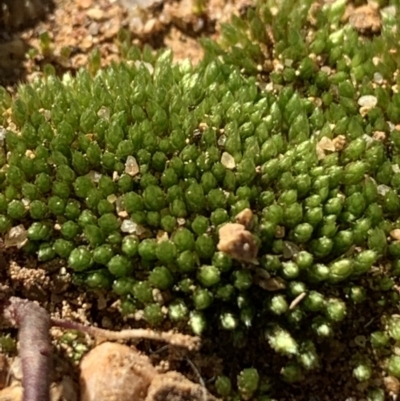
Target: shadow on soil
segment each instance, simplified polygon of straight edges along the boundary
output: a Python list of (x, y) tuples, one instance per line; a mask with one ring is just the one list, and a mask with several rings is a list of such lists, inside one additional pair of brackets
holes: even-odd
[(32, 27), (41, 20), (47, 18), (53, 11), (55, 6), (53, 0), (0, 0), (0, 85), (12, 85), (25, 80), (26, 72), (23, 65), (26, 53), (29, 49), (28, 45), (21, 36), (24, 30)]

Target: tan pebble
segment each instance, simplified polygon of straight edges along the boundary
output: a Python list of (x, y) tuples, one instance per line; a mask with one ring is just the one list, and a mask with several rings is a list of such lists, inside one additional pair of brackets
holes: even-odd
[(82, 9), (86, 9), (90, 7), (92, 4), (92, 0), (78, 0), (77, 2), (77, 6)]
[(14, 358), (11, 364), (9, 373), (13, 376), (12, 377), (19, 381), (23, 380), (22, 379), (22, 366), (20, 356), (19, 358), (18, 356)]
[(89, 34), (93, 36), (94, 36), (98, 35), (99, 31), (99, 24), (97, 22), (93, 22), (89, 25), (88, 30)]
[(89, 35), (90, 36), (85, 36), (80, 43), (80, 45), (83, 49), (87, 50), (91, 48), (93, 45), (93, 38)]
[(147, 390), (151, 382), (157, 373), (155, 369), (150, 362), (149, 358), (140, 354), (134, 347), (129, 347), (125, 345), (115, 343), (105, 342), (91, 350), (82, 360), (80, 364), (80, 386), (81, 394), (80, 401), (142, 401), (146, 398)]
[(245, 228), (242, 224), (232, 223), (228, 223), (219, 228), (219, 242), (217, 246), (218, 250), (227, 254), (236, 260), (251, 263), (256, 263), (256, 259), (258, 251), (258, 246), (252, 233), (245, 229)]
[(103, 24), (102, 28), (101, 26), (101, 30), (103, 33), (104, 39), (109, 39), (113, 38), (117, 34), (121, 27), (119, 21), (112, 20), (107, 23)]
[(23, 391), (22, 386), (18, 383), (16, 381), (16, 383), (8, 387), (7, 387), (0, 391), (0, 401), (21, 401), (22, 399), (22, 395)]
[(147, 20), (145, 24), (144, 23), (143, 32), (146, 33), (151, 33), (153, 31), (157, 24), (157, 20), (156, 18), (152, 18), (148, 20)]
[(251, 209), (247, 208), (246, 208), (243, 210), (235, 216), (235, 218), (236, 222), (243, 225), (248, 230), (252, 228), (253, 218), (253, 213)]
[(334, 145), (335, 149), (335, 151), (339, 151), (343, 150), (343, 149), (346, 144), (346, 137), (343, 135), (339, 135), (332, 140), (332, 141)]
[(320, 138), (322, 139), (318, 142), (317, 146), (323, 150), (331, 151), (331, 152), (335, 151), (335, 146), (333, 142), (330, 138), (324, 136), (324, 137)]
[(86, 13), (88, 17), (96, 21), (99, 21), (103, 19), (105, 14), (104, 11), (99, 8), (90, 8)]
[(221, 164), (228, 169), (233, 169), (236, 167), (236, 163), (233, 156), (231, 155), (227, 152), (223, 152), (222, 156), (221, 157)]
[(373, 134), (373, 139), (375, 139), (377, 141), (381, 141), (381, 142), (385, 140), (386, 140), (386, 133), (382, 131), (375, 131)]
[(383, 379), (384, 383), (384, 385), (387, 391), (392, 393), (398, 395), (400, 391), (400, 383), (398, 379), (392, 376), (388, 376)]
[(138, 163), (134, 156), (128, 156), (125, 165), (125, 173), (133, 177), (139, 173), (140, 171)]
[(190, 381), (182, 375), (176, 372), (172, 371), (157, 376), (150, 385), (146, 399), (146, 401), (183, 401), (187, 400), (196, 401), (215, 401), (218, 399), (208, 393), (207, 389)]
[(78, 399), (77, 390), (76, 386), (71, 378), (67, 376), (64, 376), (61, 382), (57, 383), (53, 383), (50, 389), (50, 401), (77, 401)]
[(398, 240), (396, 241), (400, 240), (400, 229), (394, 229), (390, 232), (390, 236), (392, 237), (392, 239)]
[(349, 17), (349, 23), (358, 31), (362, 33), (370, 32), (375, 33), (379, 32), (381, 28), (381, 19), (380, 14), (378, 8), (372, 4), (368, 4), (355, 8)]

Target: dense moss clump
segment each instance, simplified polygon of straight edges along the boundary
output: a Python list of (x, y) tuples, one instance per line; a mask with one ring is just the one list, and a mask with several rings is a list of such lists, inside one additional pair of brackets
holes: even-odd
[[(182, 328), (186, 323), (195, 334), (221, 333), (222, 342), (241, 349), (256, 340), (256, 349), (272, 349), (280, 356), (272, 367), (253, 358), (249, 367), (232, 365), (215, 383), (216, 390), (225, 398), (233, 392), (230, 379), (237, 375), (236, 388), (243, 399), (268, 394), (265, 375), (280, 374), (281, 379), (291, 383), (304, 379), (306, 372), (321, 366), (324, 354), (316, 350), (367, 309), (377, 321), (372, 330), (362, 333), (372, 347), (369, 358), (362, 352), (351, 361), (357, 381), (368, 381), (373, 375), (371, 355), (388, 355), (393, 340), (399, 340), (399, 320), (393, 316), (399, 297), (394, 288), (400, 269), (400, 96), (398, 92), (398, 24), (392, 7), (381, 10), (381, 34), (368, 39), (342, 20), (346, 2), (311, 7), (313, 2), (284, 1), (280, 9), (268, 4), (248, 9), (247, 16), (224, 28), (221, 44), (204, 40), (206, 54), (202, 63), (193, 68), (188, 61), (174, 66), (169, 51), (155, 56), (149, 51), (128, 50), (126, 62), (99, 71), (93, 76), (83, 69), (74, 78), (66, 74), (61, 80), (51, 75), (32, 84), (21, 86), (15, 99), (1, 92), (2, 149), (1, 154), (0, 232), (8, 237), (17, 236), (24, 250), (45, 262), (57, 257), (66, 259), (78, 282), (92, 288), (110, 290), (121, 297), (124, 314), (142, 310), (144, 318), (152, 327), (168, 320)], [(218, 251), (219, 229), (251, 208), (252, 220), (243, 226), (256, 251), (256, 258), (241, 257), (238, 253)], [(400, 377), (399, 356), (388, 357), (385, 365), (390, 374)], [(369, 389), (373, 400), (382, 399), (380, 389)]]

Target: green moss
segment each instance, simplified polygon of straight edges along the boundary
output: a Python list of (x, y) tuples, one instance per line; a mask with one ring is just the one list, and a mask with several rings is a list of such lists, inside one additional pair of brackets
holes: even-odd
[[(376, 324), (370, 332), (372, 347), (390, 353), (390, 338), (399, 340), (397, 324), (385, 311), (398, 300), (393, 289), (398, 271), (400, 252), (398, 241), (400, 135), (396, 127), (400, 122), (400, 97), (394, 89), (399, 60), (391, 48), (399, 39), (399, 22), (386, 14), (379, 34), (367, 38), (342, 19), (345, 2), (339, 0), (316, 11), (309, 1), (284, 0), (277, 8), (275, 2), (263, 1), (222, 27), (222, 37), (219, 43), (204, 38), (205, 57), (196, 68), (186, 62), (174, 65), (170, 51), (153, 55), (148, 47), (142, 52), (122, 46), (130, 62), (99, 69), (97, 53), (93, 53), (88, 70), (60, 79), (52, 75), (20, 87), (15, 98), (0, 90), (0, 121), (5, 129), (0, 155), (0, 232), (6, 234), (13, 226), (24, 225), (29, 241), (24, 248), (44, 261), (58, 256), (68, 261), (68, 267), (87, 287), (112, 291), (121, 298), (124, 314), (142, 309), (148, 325), (178, 324), (197, 334), (214, 336), (226, 329), (229, 346), (238, 351), (250, 339), (266, 352), (290, 356), (292, 360), (271, 368), (278, 377), (289, 383), (300, 381), (325, 355), (314, 346), (339, 334), (350, 318), (356, 321), (367, 299)], [(218, 250), (218, 229), (247, 207), (253, 211), (254, 221), (250, 230), (259, 246), (256, 264), (243, 263)], [(216, 379), (217, 392), (224, 397), (236, 391), (229, 381), (238, 375), (237, 386), (241, 398), (264, 397), (259, 375), (266, 372), (261, 362), (253, 368), (242, 367)], [(369, 381), (370, 365), (361, 363), (353, 367), (356, 380)], [(397, 356), (388, 358), (387, 371), (398, 377)], [(154, 298), (155, 288), (166, 294), (162, 308)], [(225, 346), (216, 337), (215, 348)], [(5, 118), (10, 108), (12, 124)]]

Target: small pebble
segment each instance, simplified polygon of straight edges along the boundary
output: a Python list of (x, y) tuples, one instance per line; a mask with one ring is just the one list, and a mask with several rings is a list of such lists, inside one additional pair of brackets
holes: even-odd
[(231, 155), (227, 152), (223, 152), (222, 156), (221, 157), (221, 164), (228, 169), (234, 169), (236, 166), (235, 160), (234, 159), (232, 155)]
[(382, 74), (378, 73), (380, 72), (375, 72), (374, 75), (374, 81), (379, 84), (383, 82), (383, 78)]
[(142, 355), (133, 347), (115, 343), (106, 342), (92, 349), (82, 360), (80, 364), (80, 382), (81, 394), (80, 401), (109, 401), (113, 400), (124, 401), (144, 401), (146, 397), (148, 388), (153, 379), (157, 374), (156, 370), (152, 365), (148, 357)]
[(376, 97), (371, 95), (363, 95), (365, 96), (361, 96), (358, 100), (358, 105), (362, 107), (372, 108), (376, 106), (378, 101)]
[(384, 196), (390, 191), (390, 187), (387, 186), (383, 184), (379, 185), (378, 184), (377, 191), (378, 189), (378, 194), (382, 196)]
[(91, 8), (93, 9), (89, 9), (86, 14), (87, 14), (88, 17), (96, 21), (99, 21), (103, 19), (105, 14), (103, 10), (99, 8)]
[(139, 166), (134, 156), (128, 156), (125, 165), (125, 173), (133, 177), (139, 173)]
[(141, 235), (145, 230), (146, 229), (129, 219), (124, 219), (121, 225), (121, 231), (126, 233), (133, 234)]
[(12, 385), (8, 387), (7, 387), (0, 391), (0, 401), (18, 401), (22, 400), (22, 387), (19, 383), (15, 382), (16, 383)]

